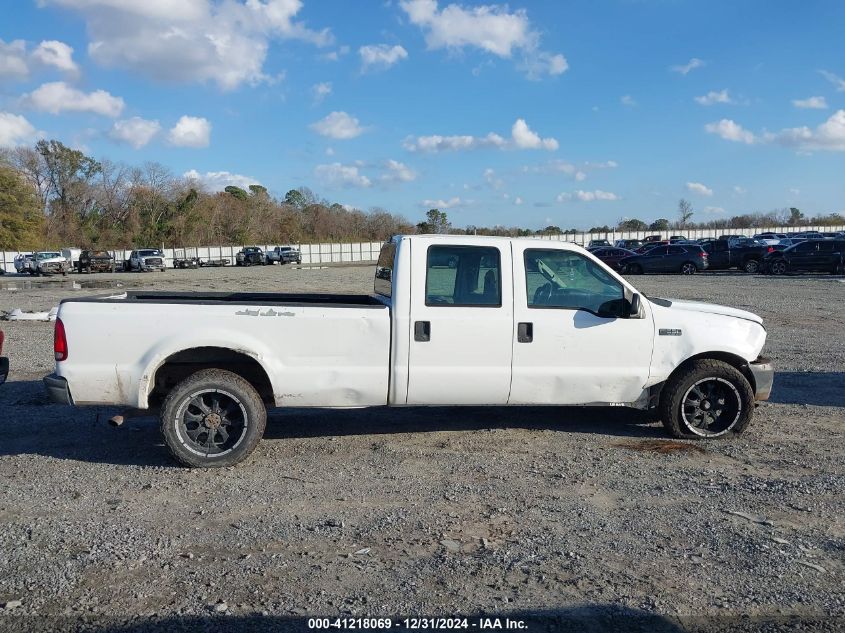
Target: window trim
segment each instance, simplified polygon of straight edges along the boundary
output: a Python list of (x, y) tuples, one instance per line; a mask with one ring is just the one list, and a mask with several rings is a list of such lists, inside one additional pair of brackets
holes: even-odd
[[(503, 304), (502, 258), (501, 249), (497, 247), (493, 246), (459, 245), (441, 244), (431, 244), (426, 248), (425, 261), (425, 269), (426, 271), (425, 282), (423, 289), (425, 306), (435, 308), (501, 308)], [(472, 304), (466, 303), (454, 304), (429, 303), (428, 286), (429, 275), (430, 269), (428, 264), (430, 252), (432, 248), (447, 248), (463, 250), (474, 249), (490, 249), (496, 251), (498, 274), (498, 303)]]
[[(577, 252), (564, 249), (534, 248), (528, 248), (523, 250), (523, 273), (526, 298), (526, 307), (530, 310), (534, 309), (543, 310), (558, 310), (583, 311), (593, 315), (599, 318), (616, 319), (623, 319), (625, 315), (617, 315), (611, 316), (599, 314), (596, 312), (585, 307), (558, 306), (550, 305), (532, 305), (529, 296), (526, 256), (529, 252), (551, 252), (558, 251), (568, 253), (584, 260), (589, 264), (596, 264), (593, 261)], [(627, 304), (629, 301), (625, 296), (625, 285), (610, 277), (613, 282), (618, 285), (621, 291), (621, 300)]]

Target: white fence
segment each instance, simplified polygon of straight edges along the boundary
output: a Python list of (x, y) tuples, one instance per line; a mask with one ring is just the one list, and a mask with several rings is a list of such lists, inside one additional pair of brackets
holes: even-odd
[[(772, 227), (748, 229), (707, 229), (655, 231), (613, 231), (605, 233), (584, 233), (563, 235), (535, 236), (541, 239), (568, 241), (586, 246), (592, 239), (606, 239), (610, 242), (620, 239), (642, 239), (647, 236), (660, 234), (664, 239), (674, 235), (683, 235), (690, 239), (696, 239), (733, 234), (751, 235), (765, 232), (784, 233), (813, 230), (823, 232), (832, 232), (845, 230), (845, 226), (804, 226), (800, 227)], [(331, 243), (294, 245), (301, 251), (302, 265), (371, 263), (376, 261), (382, 242), (365, 242), (363, 243)], [(204, 247), (167, 248), (163, 249), (168, 267), (172, 266), (172, 262), (176, 251), (183, 250), (203, 260), (229, 259), (231, 265), (235, 264), (235, 255), (243, 246), (202, 246)], [(20, 253), (16, 251), (0, 251), (0, 266), (8, 272), (14, 272), (13, 259)], [(110, 250), (118, 263), (128, 258), (130, 250)], [(258, 244), (264, 251), (271, 250), (278, 245), (272, 244)]]

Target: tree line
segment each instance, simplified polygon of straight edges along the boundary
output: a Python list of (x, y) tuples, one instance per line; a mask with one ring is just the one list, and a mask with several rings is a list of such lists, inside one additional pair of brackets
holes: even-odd
[[(446, 212), (431, 208), (417, 224), (382, 208), (373, 208), (366, 212), (324, 199), (307, 188), (291, 189), (282, 199), (274, 198), (263, 185), (230, 186), (221, 192), (210, 191), (199, 182), (174, 175), (169, 169), (153, 161), (138, 167), (96, 159), (54, 140), (40, 140), (33, 146), (0, 151), (0, 250), (27, 250), (67, 246), (115, 248), (168, 245), (210, 245), (382, 241), (397, 233), (454, 233), (509, 236), (520, 236), (582, 233), (579, 229), (551, 225), (540, 229), (501, 226), (483, 227), (471, 225), (460, 229), (453, 226)], [(678, 230), (700, 228), (749, 228), (773, 226), (844, 225), (845, 217), (838, 213), (806, 217), (797, 207), (693, 222), (695, 212), (688, 200), (679, 201), (676, 219), (659, 218), (650, 222), (635, 218), (622, 218), (614, 225), (591, 226), (589, 232)]]

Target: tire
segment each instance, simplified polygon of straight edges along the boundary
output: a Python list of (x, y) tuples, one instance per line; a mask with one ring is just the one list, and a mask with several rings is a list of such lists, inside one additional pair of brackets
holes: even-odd
[[(253, 386), (241, 377), (231, 372), (218, 369), (206, 369), (195, 373), (182, 381), (168, 394), (162, 406), (160, 417), (160, 429), (165, 442), (173, 457), (181, 464), (190, 467), (203, 467), (207, 468), (232, 466), (244, 460), (252, 453), (263, 436), (266, 425), (266, 409), (259, 395)], [(228, 431), (237, 431), (229, 436)]]
[(752, 274), (757, 274), (760, 270), (760, 262), (755, 259), (750, 259), (743, 263), (743, 269), (745, 273)]
[(663, 426), (673, 437), (685, 439), (712, 439), (739, 434), (746, 429), (752, 418), (754, 407), (754, 395), (747, 378), (734, 367), (722, 361), (710, 359), (694, 361), (669, 378), (661, 393), (659, 411)]
[(782, 275), (786, 273), (787, 269), (787, 265), (785, 261), (781, 260), (776, 260), (770, 264), (769, 269), (773, 275)]
[(698, 268), (695, 263), (690, 262), (686, 262), (682, 264), (680, 272), (685, 275), (692, 275), (698, 272)]
[(642, 275), (644, 271), (642, 266), (638, 264), (630, 264), (625, 268), (629, 274), (636, 275)]
[(250, 266), (252, 265), (252, 261), (249, 259), (244, 259), (242, 266)]

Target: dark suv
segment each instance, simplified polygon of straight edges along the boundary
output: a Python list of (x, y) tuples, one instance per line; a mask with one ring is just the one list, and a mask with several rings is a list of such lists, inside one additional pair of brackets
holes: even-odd
[(623, 273), (636, 274), (659, 272), (672, 273), (693, 274), (708, 267), (708, 255), (700, 245), (692, 244), (671, 244), (652, 248), (644, 253), (619, 260), (619, 266)]
[(770, 253), (763, 259), (763, 272), (778, 275), (790, 272), (802, 271), (819, 272), (829, 272), (833, 274), (845, 274), (845, 239), (822, 240), (810, 239), (783, 250)]

